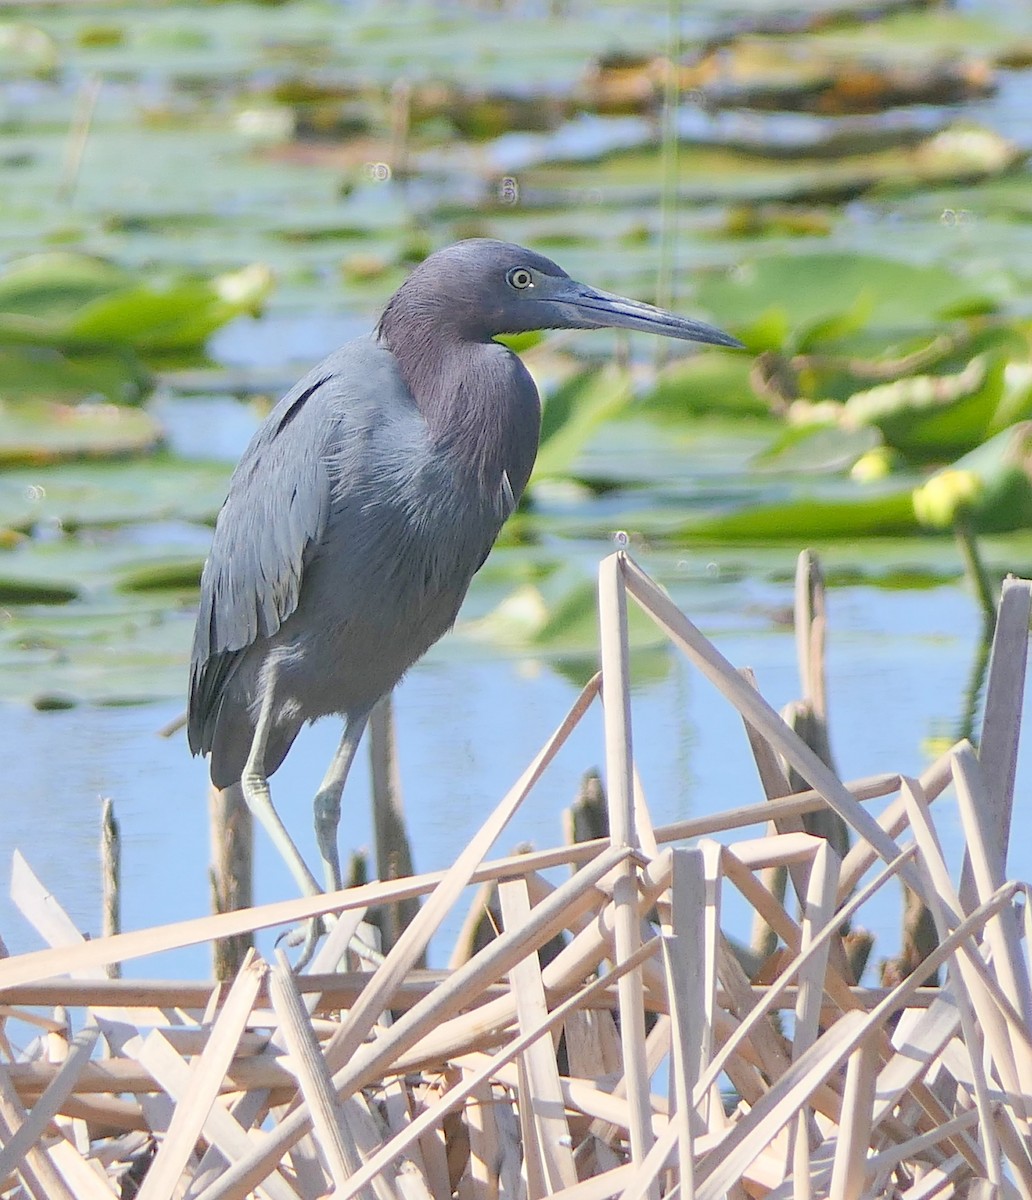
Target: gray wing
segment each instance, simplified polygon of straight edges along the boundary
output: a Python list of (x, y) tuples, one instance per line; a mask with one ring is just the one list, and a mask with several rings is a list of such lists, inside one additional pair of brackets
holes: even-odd
[[(209, 752), (225, 689), (243, 652), (257, 640), (273, 636), (297, 606), (305, 563), (325, 532), (331, 497), (331, 483), (325, 462), (330, 441), (341, 437), (341, 417), (348, 412), (349, 394), (362, 384), (368, 357), (383, 354), (364, 338), (331, 356), (306, 376), (280, 401), (256, 433), (232, 476), (227, 497), (217, 521), (211, 549), (202, 574), (200, 602), (191, 659), (188, 725), (188, 741), (194, 754)], [(358, 408), (369, 401), (355, 397)]]

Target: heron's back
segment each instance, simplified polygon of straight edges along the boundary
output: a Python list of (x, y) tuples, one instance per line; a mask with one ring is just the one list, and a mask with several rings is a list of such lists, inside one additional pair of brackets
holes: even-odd
[(395, 371), (392, 356), (369, 339), (359, 339), (317, 368), (269, 415), (234, 475), (204, 575), (192, 674), (190, 737), (194, 752), (211, 752), (211, 780), (221, 788), (239, 780), (251, 746), (264, 688), (275, 671), (274, 723), (264, 759), (267, 775), (280, 764), (302, 724), (328, 714), (356, 715), (367, 711), (453, 623), (472, 578), (493, 543), (507, 512), (499, 508), (497, 495), (431, 443), (426, 423)]

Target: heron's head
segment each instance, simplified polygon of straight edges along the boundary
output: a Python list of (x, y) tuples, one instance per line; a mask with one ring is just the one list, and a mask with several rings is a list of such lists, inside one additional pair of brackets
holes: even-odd
[(410, 328), (432, 326), (437, 337), (468, 341), (488, 341), (496, 335), (546, 329), (627, 328), (679, 339), (733, 347), (742, 345), (736, 339), (714, 327), (641, 302), (597, 290), (573, 279), (552, 260), (515, 244), (486, 239), (470, 239), (453, 244), (427, 257), (411, 274), (389, 303), (379, 326), (392, 344)]

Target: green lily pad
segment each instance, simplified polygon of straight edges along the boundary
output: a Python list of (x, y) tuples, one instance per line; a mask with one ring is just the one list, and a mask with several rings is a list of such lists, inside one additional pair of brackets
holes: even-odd
[(24, 401), (19, 403), (0, 404), (0, 467), (38, 465), (84, 458), (112, 458), (151, 453), (161, 444), (163, 434), (159, 423), (143, 409), (93, 403), (71, 406), (43, 401)]
[(235, 316), (256, 311), (268, 296), (272, 286), (271, 272), (259, 264), (203, 282), (184, 281), (162, 289), (139, 285), (90, 302), (72, 318), (65, 333), (71, 340), (93, 345), (128, 344), (145, 351), (178, 351), (199, 347), (220, 327)]
[(0, 402), (34, 400), (73, 402), (101, 396), (120, 404), (136, 404), (150, 391), (151, 378), (134, 354), (121, 351), (85, 351), (46, 346), (0, 344)]
[(918, 266), (874, 256), (828, 252), (824, 253), (775, 255), (758, 258), (729, 273), (704, 275), (697, 280), (696, 295), (701, 305), (719, 322), (732, 326), (757, 320), (772, 309), (785, 311), (795, 330), (808, 329), (812, 340), (814, 323), (825, 321), (834, 314), (848, 314), (860, 303), (864, 304), (871, 327), (906, 331), (941, 319), (942, 312), (961, 303), (984, 300), (977, 286), (964, 280), (955, 270), (936, 266)]
[(854, 394), (843, 406), (841, 419), (844, 426), (871, 425), (878, 429), (888, 445), (898, 450), (911, 461), (921, 461), (950, 459), (979, 445), (992, 426), (1003, 392), (1005, 363), (1002, 357), (976, 358), (960, 373), (952, 376), (916, 376), (902, 379)]
[(755, 460), (758, 465), (783, 472), (840, 472), (848, 470), (859, 460), (882, 444), (879, 432), (873, 426), (845, 429), (838, 425), (821, 425), (789, 426), (768, 449), (762, 452)]
[(635, 410), (671, 422), (683, 422), (686, 418), (711, 413), (740, 414), (758, 417), (769, 416), (769, 406), (755, 395), (749, 381), (752, 364), (751, 356), (711, 352), (705, 352), (687, 361), (664, 369), (654, 384), (635, 402)]
[(55, 707), (53, 700), (59, 697), (62, 708), (77, 702), (116, 704), (150, 702), (158, 698), (186, 697), (186, 671), (192, 627), (191, 615), (153, 607), (83, 608), (73, 602), (52, 615), (39, 612), (0, 629), (0, 699), (27, 702), (39, 707)]
[(77, 587), (52, 583), (45, 580), (37, 580), (7, 577), (3, 573), (3, 562), (0, 558), (0, 603), (9, 605), (64, 604), (76, 599), (79, 594)]
[[(585, 655), (597, 656), (599, 632), (598, 627), (597, 584), (593, 577), (576, 568), (560, 567), (540, 583), (524, 583), (512, 591), (492, 610), (477, 620), (464, 623), (463, 630), (466, 635), (544, 654), (570, 658)], [(664, 637), (651, 620), (632, 604), (628, 609), (629, 638), (634, 649), (657, 648), (664, 644)]]
[(0, 312), (25, 314), (38, 316), (44, 313), (53, 318), (70, 318), (85, 304), (131, 285), (133, 278), (130, 272), (114, 263), (88, 255), (64, 251), (53, 251), (26, 255), (7, 264), (0, 273)]
[(273, 287), (269, 268), (257, 264), (207, 280), (186, 279), (164, 285), (136, 281), (126, 271), (91, 257), (66, 253), (30, 256), (29, 261), (12, 263), (0, 278), (0, 342), (72, 348), (130, 347), (142, 351), (179, 351), (201, 347), (214, 331), (238, 314), (256, 312)]
[(705, 516), (682, 525), (675, 535), (686, 540), (725, 541), (758, 541), (777, 540), (807, 543), (831, 539), (908, 535), (918, 531), (911, 488), (900, 486), (874, 495), (863, 491), (850, 498), (828, 498), (812, 494), (776, 503), (761, 503), (717, 516)]
[(132, 567), (121, 574), (116, 584), (119, 590), (127, 592), (140, 592), (196, 590), (199, 586), (204, 563), (204, 557), (193, 556), (181, 558), (160, 560)]
[(87, 526), (115, 526), (134, 522), (177, 519), (212, 522), (223, 502), (231, 468), (224, 463), (190, 462), (167, 456), (156, 456), (146, 460), (103, 463), (60, 464), (49, 468), (19, 468), (0, 473), (0, 526), (25, 531), (39, 524), (58, 525), (70, 530)]

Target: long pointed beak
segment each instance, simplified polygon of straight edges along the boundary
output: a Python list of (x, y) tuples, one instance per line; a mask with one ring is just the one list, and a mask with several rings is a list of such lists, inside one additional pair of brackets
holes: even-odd
[(640, 330), (666, 337), (742, 349), (744, 345), (736, 338), (707, 323), (686, 318), (649, 304), (595, 289), (571, 280), (568, 287), (551, 297), (552, 301), (562, 307), (571, 327), (582, 328), (622, 328)]

